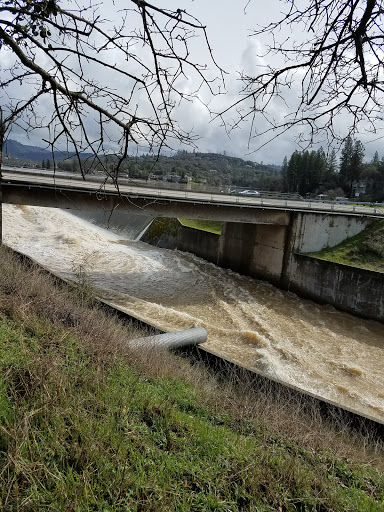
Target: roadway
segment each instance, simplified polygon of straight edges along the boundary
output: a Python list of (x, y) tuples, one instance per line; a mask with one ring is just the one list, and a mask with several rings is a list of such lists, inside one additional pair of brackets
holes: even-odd
[(104, 196), (120, 195), (132, 198), (141, 198), (149, 201), (164, 200), (174, 202), (211, 204), (251, 209), (309, 211), (323, 213), (366, 216), (384, 218), (384, 207), (364, 206), (356, 204), (332, 203), (324, 203), (308, 200), (281, 199), (268, 197), (236, 195), (227, 193), (214, 193), (186, 190), (165, 189), (147, 184), (140, 184), (121, 179), (118, 192), (113, 183), (109, 182), (104, 183), (101, 177), (91, 177), (85, 181), (74, 174), (56, 172), (54, 176), (52, 172), (17, 170), (11, 168), (3, 167), (3, 187), (11, 186), (16, 187), (26, 186), (32, 189), (44, 189), (91, 192)]

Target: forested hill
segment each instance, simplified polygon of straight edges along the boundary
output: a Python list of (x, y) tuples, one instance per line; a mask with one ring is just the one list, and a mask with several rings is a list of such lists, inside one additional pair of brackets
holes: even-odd
[[(232, 157), (225, 154), (211, 153), (189, 152), (185, 150), (178, 152), (171, 156), (162, 155), (156, 156), (145, 154), (128, 157), (121, 168), (122, 172), (127, 173), (130, 177), (147, 179), (150, 175), (159, 179), (165, 177), (176, 176), (211, 185), (224, 185), (272, 190), (281, 190), (282, 184), (281, 167), (277, 165), (266, 165), (236, 157)], [(29, 145), (24, 145), (14, 140), (9, 139), (3, 147), (3, 163), (13, 165), (30, 165), (34, 167), (51, 167), (47, 161), (52, 159), (52, 153), (46, 149)], [(73, 155), (55, 152), (55, 160), (60, 168), (74, 172), (79, 171), (79, 166)], [(83, 167), (91, 165), (87, 161)], [(85, 158), (90, 155), (83, 154)]]
[(231, 185), (235, 186), (265, 189), (280, 189), (282, 185), (280, 166), (264, 164), (229, 156), (225, 154), (180, 151), (170, 157), (162, 156), (156, 161), (152, 156), (143, 156), (128, 164), (131, 176), (147, 171), (156, 176), (175, 175), (190, 178), (194, 181), (206, 182), (213, 185)]

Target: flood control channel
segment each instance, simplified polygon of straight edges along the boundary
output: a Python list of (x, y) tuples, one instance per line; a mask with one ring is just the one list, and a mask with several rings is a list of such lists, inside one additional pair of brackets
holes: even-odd
[(113, 230), (105, 230), (66, 211), (28, 206), (3, 205), (3, 230), (4, 242), (14, 249), (30, 256), (60, 276), (73, 279), (81, 266), (90, 280), (98, 289), (99, 296), (117, 308), (157, 326), (162, 330), (173, 331), (202, 326), (208, 330), (207, 348), (246, 367), (318, 395), (384, 422), (384, 325), (377, 322), (360, 319), (327, 306), (321, 306), (278, 289), (267, 283), (255, 280), (218, 267), (191, 254), (157, 248), (134, 240), (143, 227), (136, 219), (127, 216), (125, 225)]

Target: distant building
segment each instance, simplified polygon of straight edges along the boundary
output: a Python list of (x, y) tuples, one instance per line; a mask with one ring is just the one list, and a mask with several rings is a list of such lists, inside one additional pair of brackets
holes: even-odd
[(360, 195), (364, 195), (366, 194), (367, 184), (367, 180), (363, 179), (365, 180), (357, 180), (353, 181), (352, 186), (352, 195), (355, 197), (360, 197)]

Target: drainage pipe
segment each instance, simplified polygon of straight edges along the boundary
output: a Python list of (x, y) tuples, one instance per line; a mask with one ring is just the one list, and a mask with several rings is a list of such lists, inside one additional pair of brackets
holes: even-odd
[(200, 327), (186, 330), (166, 333), (135, 339), (130, 342), (130, 346), (141, 348), (163, 348), (172, 349), (196, 345), (206, 342), (207, 338), (207, 332), (204, 328)]

